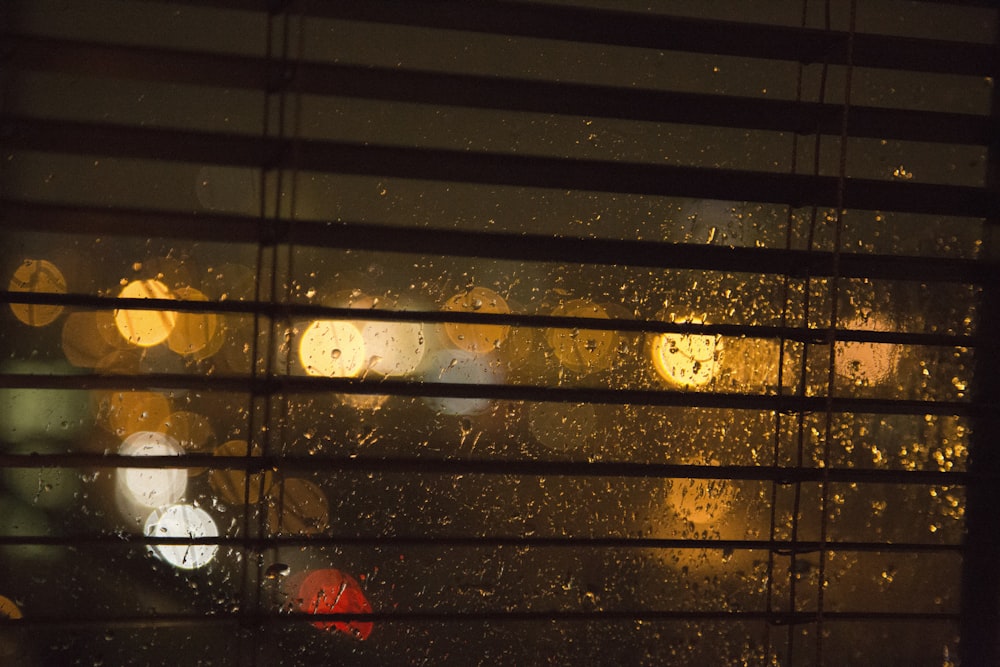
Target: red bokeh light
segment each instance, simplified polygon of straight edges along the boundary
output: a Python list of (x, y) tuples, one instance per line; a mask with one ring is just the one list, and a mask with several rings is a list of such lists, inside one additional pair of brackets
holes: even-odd
[[(372, 608), (358, 582), (349, 575), (336, 569), (318, 569), (308, 574), (300, 586), (297, 597), (300, 601), (300, 611), (312, 614), (343, 613), (372, 613)], [(352, 620), (313, 622), (314, 627), (325, 630), (332, 628), (361, 640), (366, 640), (372, 632), (373, 623), (369, 621)]]

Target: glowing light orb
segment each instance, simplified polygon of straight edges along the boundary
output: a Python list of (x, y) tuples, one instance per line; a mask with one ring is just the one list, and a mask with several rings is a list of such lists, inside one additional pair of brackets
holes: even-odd
[[(298, 589), (299, 611), (310, 614), (330, 614), (334, 613), (353, 614), (372, 614), (372, 607), (358, 582), (351, 576), (339, 570), (330, 568), (316, 570), (308, 574)], [(367, 620), (346, 620), (314, 622), (313, 626), (321, 630), (328, 630), (332, 628), (360, 640), (367, 640), (373, 629), (373, 623)]]
[[(188, 477), (186, 470), (178, 468), (119, 468), (116, 473), (116, 487), (132, 509), (139, 507), (153, 509), (176, 503), (183, 497), (186, 490)], [(119, 454), (126, 456), (180, 456), (184, 451), (177, 441), (166, 434), (149, 431), (140, 431), (131, 435), (123, 441), (119, 449)]]
[(66, 358), (72, 365), (83, 368), (94, 368), (104, 358), (115, 351), (115, 347), (110, 344), (100, 335), (97, 313), (90, 311), (72, 313), (64, 320), (62, 332), (62, 349)]
[[(209, 471), (209, 483), (224, 501), (236, 505), (248, 503), (252, 504), (258, 502), (262, 491), (266, 494), (273, 484), (273, 473), (269, 471), (264, 473), (251, 473), (248, 487), (246, 471), (238, 469), (228, 469), (220, 468)], [(230, 440), (215, 449), (214, 456), (235, 457), (247, 457), (247, 442), (242, 440)], [(260, 447), (255, 445), (250, 454), (251, 458), (260, 456)]]
[[(47, 260), (26, 259), (15, 271), (10, 281), (8, 289), (12, 292), (42, 294), (67, 294), (67, 287), (65, 279), (57, 267)], [(55, 321), (63, 311), (63, 307), (58, 305), (44, 305), (11, 303), (10, 308), (17, 319), (28, 326), (43, 327)]]
[[(650, 354), (653, 365), (658, 375), (669, 383), (685, 389), (702, 387), (709, 384), (716, 376), (719, 371), (719, 360), (724, 347), (719, 335), (706, 335), (665, 333), (653, 336), (650, 346)], [(703, 324), (702, 319), (692, 318), (687, 321), (693, 324)]]
[[(114, 311), (115, 324), (120, 334), (129, 344), (141, 347), (151, 347), (166, 341), (176, 324), (178, 314), (172, 311), (119, 309)], [(139, 280), (130, 282), (119, 293), (119, 298), (156, 299), (174, 299), (173, 293), (159, 280)]]
[[(500, 325), (445, 323), (444, 329), (447, 336), (458, 349), (468, 352), (482, 354), (488, 353), (500, 347), (509, 334), (510, 326)], [(509, 314), (510, 308), (506, 301), (495, 291), (482, 287), (475, 287), (468, 291), (451, 297), (441, 308), (446, 312), (469, 312), (493, 314)]]
[[(610, 366), (619, 337), (615, 331), (582, 329), (553, 328), (548, 330), (546, 337), (558, 360), (563, 367), (582, 373), (606, 369)], [(574, 299), (558, 306), (551, 314), (558, 317), (568, 317), (610, 319), (607, 311), (601, 306), (585, 299)]]
[[(498, 384), (503, 382), (504, 374), (498, 359), (492, 355), (481, 355), (461, 350), (442, 350), (432, 356), (429, 368), (424, 373), (424, 381), (431, 383), (483, 384)], [(439, 397), (430, 396), (423, 398), (428, 406), (440, 413), (452, 415), (473, 415), (485, 412), (491, 407), (491, 399), (473, 398)]]
[(309, 375), (325, 377), (352, 377), (358, 375), (368, 362), (365, 340), (358, 328), (350, 322), (327, 320), (319, 320), (311, 323), (302, 334), (299, 343), (299, 359), (302, 366)]
[(382, 375), (391, 376), (407, 375), (413, 373), (420, 365), (426, 353), (427, 345), (422, 324), (407, 322), (367, 322), (362, 325), (360, 330), (367, 352), (369, 369)]
[[(850, 381), (856, 385), (869, 385), (883, 382), (889, 378), (895, 369), (898, 357), (899, 345), (852, 341), (837, 341), (835, 345), (835, 353), (834, 368), (837, 375)], [(872, 317), (855, 319), (849, 323), (847, 328), (872, 331), (890, 331), (893, 327), (882, 320)]]
[(171, 412), (170, 400), (165, 396), (157, 392), (139, 391), (107, 391), (96, 394), (98, 402), (98, 423), (119, 437), (138, 432), (156, 430)]
[[(147, 519), (144, 528), (144, 534), (149, 537), (176, 538), (211, 538), (219, 536), (218, 526), (212, 516), (202, 509), (189, 504), (176, 504), (153, 511)], [(197, 569), (205, 566), (213, 560), (218, 550), (218, 544), (157, 544), (149, 547), (150, 552), (176, 568), (188, 570)]]
[[(212, 355), (204, 353), (213, 349), (217, 351), (221, 344), (221, 329), (218, 314), (208, 312), (178, 312), (174, 326), (167, 336), (167, 344), (170, 349), (178, 354), (198, 358), (206, 358)], [(208, 297), (198, 290), (190, 287), (184, 287), (175, 291), (175, 296), (181, 300), (208, 302)]]

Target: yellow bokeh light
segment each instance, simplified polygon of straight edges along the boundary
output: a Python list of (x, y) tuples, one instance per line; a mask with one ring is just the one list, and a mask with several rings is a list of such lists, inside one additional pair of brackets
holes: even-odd
[[(618, 342), (617, 332), (605, 330), (553, 328), (548, 330), (546, 337), (549, 344), (562, 366), (578, 372), (587, 372), (605, 369), (610, 366), (613, 355)], [(599, 305), (584, 299), (576, 299), (567, 302), (554, 309), (551, 314), (557, 317), (565, 317), (610, 319), (606, 309)]]
[[(719, 361), (723, 348), (721, 337), (716, 335), (706, 335), (665, 333), (653, 336), (650, 345), (650, 354), (653, 365), (659, 376), (671, 384), (684, 389), (702, 387), (710, 383), (716, 376), (719, 370)], [(703, 320), (692, 318), (687, 321), (693, 324), (703, 324)]]
[(371, 370), (387, 376), (407, 375), (413, 373), (420, 365), (424, 358), (427, 347), (422, 324), (407, 322), (368, 322), (359, 324), (368, 357), (368, 365)]
[[(502, 325), (446, 323), (443, 328), (449, 339), (458, 349), (479, 354), (489, 353), (498, 348), (506, 340), (511, 327)], [(510, 314), (510, 308), (505, 299), (496, 292), (485, 287), (475, 287), (468, 291), (451, 297), (442, 307), (442, 311), (449, 312), (500, 314)]]
[[(56, 266), (47, 260), (26, 259), (17, 269), (11, 278), (8, 289), (13, 292), (43, 294), (67, 294), (67, 287), (65, 278)], [(11, 303), (10, 308), (17, 319), (27, 325), (37, 327), (45, 326), (53, 322), (63, 312), (63, 307), (58, 305), (44, 305)]]
[[(175, 326), (178, 314), (172, 311), (119, 309), (114, 312), (115, 325), (123, 338), (131, 344), (140, 347), (150, 347), (160, 344), (168, 338)], [(174, 299), (173, 293), (159, 280), (140, 280), (128, 283), (119, 294), (119, 298), (156, 299)]]
[(324, 377), (352, 377), (358, 375), (365, 366), (367, 355), (364, 338), (356, 326), (349, 322), (330, 320), (319, 320), (311, 323), (302, 334), (299, 344), (299, 359), (304, 370), (310, 375)]
[[(178, 312), (176, 318), (176, 322), (167, 337), (167, 344), (170, 349), (178, 354), (200, 358), (207, 358), (206, 352), (213, 349), (216, 351), (221, 344), (221, 329), (218, 314), (208, 312)], [(176, 290), (174, 294), (178, 299), (192, 301), (208, 302), (208, 297), (197, 289), (190, 287), (183, 287)]]
[(98, 393), (98, 423), (120, 437), (139, 431), (156, 431), (172, 412), (169, 399), (161, 393), (145, 391), (106, 391)]
[[(899, 345), (852, 341), (838, 341), (835, 345), (835, 373), (859, 385), (868, 385), (882, 382), (888, 379), (895, 369), (898, 356)], [(894, 328), (888, 323), (874, 317), (858, 318), (849, 323), (847, 328), (872, 331), (889, 331)]]
[(67, 360), (75, 366), (85, 368), (95, 368), (102, 359), (115, 352), (115, 348), (111, 345), (101, 336), (97, 319), (97, 313), (92, 311), (73, 312), (64, 320), (62, 332), (62, 349)]

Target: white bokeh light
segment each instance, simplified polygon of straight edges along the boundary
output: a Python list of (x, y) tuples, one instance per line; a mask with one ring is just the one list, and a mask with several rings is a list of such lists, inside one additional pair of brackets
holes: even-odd
[[(424, 381), (436, 383), (475, 384), (481, 385), (500, 384), (504, 381), (504, 374), (495, 355), (481, 355), (457, 349), (445, 349), (432, 356), (430, 367), (424, 373)], [(465, 398), (428, 396), (423, 399), (430, 408), (443, 414), (456, 415), (471, 415), (480, 414), (489, 410), (493, 400), (482, 398)]]
[(410, 375), (419, 367), (424, 358), (427, 346), (422, 324), (407, 322), (373, 322), (365, 322), (360, 330), (367, 352), (369, 369), (386, 376)]
[[(219, 533), (214, 519), (203, 509), (187, 504), (175, 504), (153, 511), (146, 520), (144, 532), (147, 537), (176, 538), (206, 538), (218, 537)], [(159, 544), (150, 547), (151, 552), (169, 564), (180, 569), (195, 569), (203, 567), (213, 560), (218, 549), (216, 544)]]
[[(119, 499), (125, 501), (125, 514), (145, 517), (149, 510), (178, 502), (185, 494), (188, 479), (187, 470), (179, 468), (120, 468), (116, 475), (116, 483)], [(141, 431), (132, 434), (124, 440), (119, 449), (119, 454), (126, 456), (180, 456), (184, 450), (175, 439), (163, 433), (150, 431)]]

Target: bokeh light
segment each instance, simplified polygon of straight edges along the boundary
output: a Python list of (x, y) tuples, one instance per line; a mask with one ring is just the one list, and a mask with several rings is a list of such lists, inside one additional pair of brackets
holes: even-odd
[(361, 325), (360, 331), (365, 345), (369, 370), (388, 376), (410, 375), (417, 370), (424, 358), (427, 350), (427, 343), (422, 324), (407, 322), (366, 322)]
[[(12, 292), (42, 294), (67, 294), (67, 285), (64, 277), (56, 266), (47, 260), (26, 259), (15, 271), (10, 281), (8, 289)], [(63, 311), (63, 307), (58, 305), (24, 304), (11, 303), (10, 307), (15, 317), (21, 322), (30, 326), (43, 327), (55, 321)]]
[[(712, 334), (707, 335), (664, 333), (652, 337), (650, 345), (650, 356), (655, 370), (660, 377), (675, 386), (685, 389), (703, 387), (712, 382), (719, 370), (719, 362), (723, 347), (722, 337)], [(687, 322), (693, 324), (704, 324), (700, 318), (688, 318)]]
[[(308, 574), (298, 589), (299, 611), (311, 614), (352, 613), (366, 614), (372, 612), (372, 607), (360, 585), (353, 577), (337, 569), (328, 568), (315, 570)], [(334, 629), (360, 640), (367, 640), (373, 629), (372, 621), (350, 620), (313, 623), (313, 626), (321, 630)]]
[[(447, 337), (456, 348), (467, 352), (485, 354), (499, 348), (509, 335), (510, 327), (503, 325), (445, 323), (444, 328)], [(509, 304), (496, 292), (485, 287), (474, 287), (468, 291), (454, 295), (441, 307), (444, 312), (494, 314), (510, 314)]]
[[(868, 342), (850, 341), (838, 341), (835, 345), (835, 359), (834, 366), (836, 374), (858, 385), (870, 385), (886, 381), (895, 370), (899, 349), (897, 345)], [(887, 322), (875, 317), (853, 319), (846, 328), (871, 331), (890, 331), (894, 328)]]
[[(431, 383), (477, 384), (481, 385), (498, 384), (503, 383), (504, 375), (499, 359), (494, 355), (480, 355), (462, 350), (446, 349), (438, 352), (432, 356), (428, 369), (424, 372), (424, 381)], [(430, 408), (443, 414), (456, 415), (474, 415), (488, 411), (492, 403), (491, 399), (477, 398), (464, 398), (427, 396), (424, 400)]]
[[(222, 340), (219, 315), (209, 312), (177, 312), (175, 324), (167, 336), (167, 344), (170, 349), (178, 354), (198, 358), (206, 358), (221, 348)], [(209, 298), (197, 289), (190, 287), (183, 287), (175, 290), (174, 295), (181, 300), (207, 302)]]
[(304, 370), (310, 375), (324, 377), (352, 377), (358, 375), (365, 366), (367, 359), (365, 340), (361, 333), (353, 323), (333, 320), (319, 320), (311, 323), (302, 334), (299, 343), (299, 359)]
[[(128, 343), (140, 347), (152, 347), (165, 341), (173, 330), (177, 319), (177, 313), (173, 311), (155, 310), (117, 309), (114, 313), (115, 324), (120, 334)], [(174, 299), (175, 297), (163, 283), (157, 280), (140, 280), (129, 282), (118, 294), (118, 298), (151, 299)]]
[[(186, 491), (188, 477), (185, 469), (177, 468), (119, 468), (116, 472), (116, 497), (119, 502), (119, 507), (127, 519), (145, 519), (150, 510), (175, 503), (182, 499)], [(180, 456), (184, 451), (175, 439), (162, 433), (150, 431), (141, 431), (131, 435), (123, 441), (119, 449), (119, 454), (126, 456)]]
[[(147, 519), (144, 528), (144, 534), (149, 537), (172, 538), (209, 538), (218, 537), (219, 533), (216, 523), (212, 516), (203, 509), (187, 504), (176, 504), (153, 511)], [(150, 551), (158, 557), (176, 568), (188, 570), (204, 567), (212, 561), (218, 550), (218, 544), (155, 544), (150, 547)]]
[[(552, 328), (547, 331), (547, 341), (562, 366), (571, 370), (581, 373), (603, 370), (609, 367), (618, 341), (618, 336), (615, 331), (568, 328)], [(557, 317), (609, 319), (608, 310), (597, 304), (585, 299), (574, 299), (557, 306), (551, 314)]]

